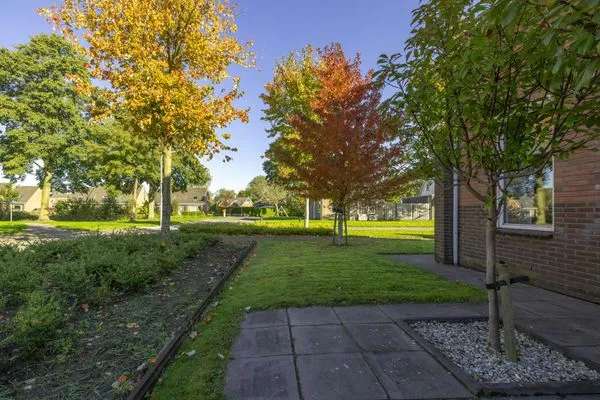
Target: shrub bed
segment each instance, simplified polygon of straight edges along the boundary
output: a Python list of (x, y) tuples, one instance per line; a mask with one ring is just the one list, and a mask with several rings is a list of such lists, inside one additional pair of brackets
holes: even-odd
[[(0, 315), (5, 314), (13, 317), (0, 319), (0, 352), (13, 358), (27, 357), (60, 350), (65, 336), (64, 326), (76, 309), (92, 307), (118, 295), (138, 290), (154, 282), (160, 277), (178, 267), (183, 259), (194, 254), (216, 240), (210, 236), (191, 233), (174, 233), (166, 240), (155, 234), (130, 234), (92, 235), (70, 240), (55, 241), (35, 244), (22, 248), (4, 246), (0, 248)], [(6, 360), (0, 357), (0, 369)]]
[(332, 229), (323, 227), (317, 227), (307, 228), (282, 225), (276, 226), (272, 226), (250, 223), (208, 223), (186, 224), (180, 226), (180, 232), (197, 233), (229, 234), (238, 235), (298, 235), (327, 236), (332, 235)]

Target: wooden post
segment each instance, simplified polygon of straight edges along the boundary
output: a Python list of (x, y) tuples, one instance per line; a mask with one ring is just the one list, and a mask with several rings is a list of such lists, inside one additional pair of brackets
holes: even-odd
[(508, 359), (514, 362), (518, 361), (519, 346), (516, 338), (514, 326), (514, 319), (512, 303), (510, 291), (510, 274), (506, 265), (502, 262), (498, 263), (499, 280), (507, 283), (500, 287), (500, 298), (503, 328), (504, 345), (505, 353)]

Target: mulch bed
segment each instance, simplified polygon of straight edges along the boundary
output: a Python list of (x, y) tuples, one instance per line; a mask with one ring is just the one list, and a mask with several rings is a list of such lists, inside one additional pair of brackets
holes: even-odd
[(105, 399), (124, 397), (132, 388), (136, 381), (154, 361), (157, 354), (178, 328), (196, 309), (254, 241), (250, 238), (234, 237), (223, 237), (215, 244), (185, 262), (183, 266), (143, 292), (128, 295), (108, 304), (79, 311), (71, 326), (75, 332), (72, 349), (65, 357), (55, 357), (24, 363), (18, 363), (0, 372), (0, 398), (33, 399)]

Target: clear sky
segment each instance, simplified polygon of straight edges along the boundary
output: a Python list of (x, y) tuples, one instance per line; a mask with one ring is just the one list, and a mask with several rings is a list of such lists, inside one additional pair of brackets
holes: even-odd
[[(250, 120), (249, 124), (233, 123), (227, 131), (232, 134), (231, 145), (238, 148), (238, 152), (232, 154), (233, 160), (227, 163), (222, 162), (223, 156), (218, 156), (206, 163), (213, 177), (210, 189), (214, 191), (222, 187), (240, 190), (256, 175), (262, 174), (262, 155), (270, 142), (265, 132), (266, 124), (261, 119), (263, 105), (259, 97), (266, 83), (270, 81), (275, 63), (293, 50), (297, 50), (308, 44), (321, 47), (333, 42), (340, 42), (348, 55), (360, 52), (364, 69), (375, 68), (378, 56), (383, 53), (401, 52), (410, 31), (411, 10), (418, 6), (418, 0), (238, 0), (236, 8), (239, 29), (238, 36), (241, 41), (253, 41), (256, 60), (256, 68), (240, 71), (241, 85), (246, 95), (236, 103), (241, 107), (250, 108)], [(16, 44), (26, 42), (32, 34), (51, 31), (46, 21), (36, 14), (35, 9), (57, 3), (53, 0), (2, 0), (0, 11), (0, 46), (12, 47)], [(29, 177), (25, 183), (34, 184), (33, 180)]]

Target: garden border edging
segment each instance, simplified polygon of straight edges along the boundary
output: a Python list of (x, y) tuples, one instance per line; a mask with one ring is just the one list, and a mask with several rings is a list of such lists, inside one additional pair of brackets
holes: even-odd
[(156, 362), (152, 365), (128, 396), (126, 400), (142, 400), (149, 394), (185, 339), (194, 325), (199, 322), (207, 309), (213, 301), (221, 292), (225, 284), (246, 261), (255, 249), (257, 244), (255, 239), (247, 248), (243, 250), (240, 257), (219, 282), (210, 292), (203, 302), (200, 304), (192, 316), (186, 319), (185, 323), (179, 328), (175, 334), (159, 352), (156, 358)]

